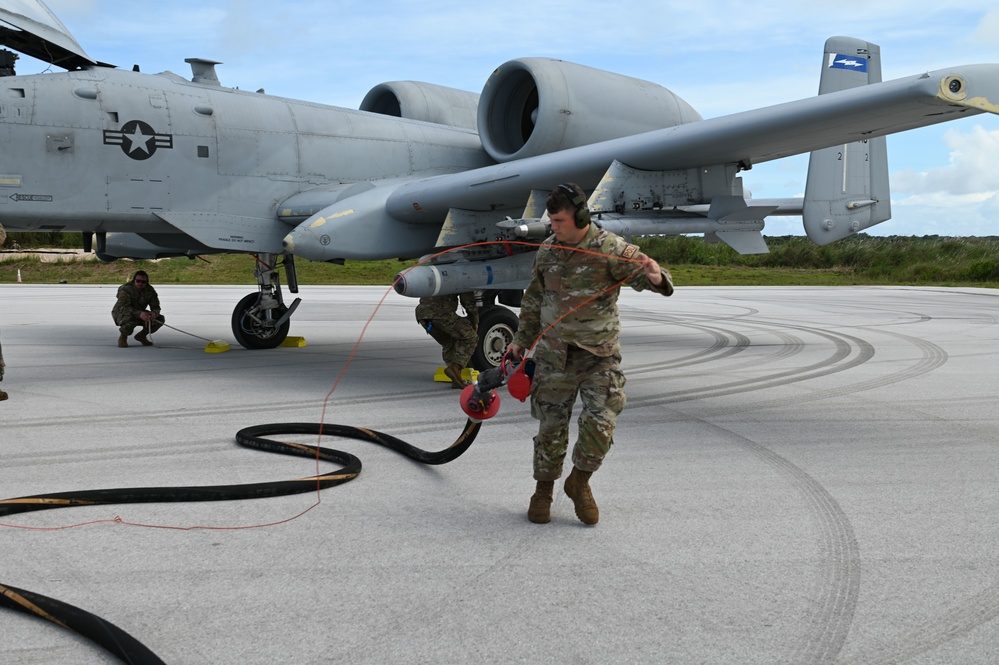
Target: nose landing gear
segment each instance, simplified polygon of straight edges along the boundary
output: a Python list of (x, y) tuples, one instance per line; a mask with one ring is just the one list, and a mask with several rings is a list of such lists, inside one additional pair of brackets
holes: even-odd
[[(232, 330), (237, 343), (248, 349), (267, 349), (276, 348), (287, 338), (290, 326), (290, 318), (302, 299), (296, 298), (289, 307), (284, 304), (282, 296), (275, 254), (256, 254), (257, 267), (254, 272), (258, 282), (259, 291), (247, 295), (238, 302), (232, 316)], [(288, 278), (289, 291), (297, 294), (298, 288), (293, 256), (284, 254), (284, 264)]]

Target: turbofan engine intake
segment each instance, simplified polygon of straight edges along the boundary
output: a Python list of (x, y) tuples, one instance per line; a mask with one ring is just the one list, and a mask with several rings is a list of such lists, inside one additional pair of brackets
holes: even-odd
[(523, 58), (510, 61), (496, 69), (484, 87), (478, 106), (478, 129), (484, 149), (497, 163), (510, 161), (701, 120), (701, 116), (689, 104), (666, 88), (653, 83), (564, 61), (544, 58)]
[(410, 81), (383, 82), (371, 89), (363, 99), (359, 109), (380, 114), (474, 130), (476, 126), (476, 117), (479, 94), (429, 83)]

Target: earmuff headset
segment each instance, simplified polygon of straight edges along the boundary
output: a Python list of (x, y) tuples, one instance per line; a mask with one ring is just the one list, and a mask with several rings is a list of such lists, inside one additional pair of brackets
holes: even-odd
[(590, 212), (583, 197), (571, 186), (567, 184), (560, 184), (556, 187), (567, 194), (569, 199), (575, 207), (574, 219), (576, 227), (580, 229), (584, 228), (591, 223)]

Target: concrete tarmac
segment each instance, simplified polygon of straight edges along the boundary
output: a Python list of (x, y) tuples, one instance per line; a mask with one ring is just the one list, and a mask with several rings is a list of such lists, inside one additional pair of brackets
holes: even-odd
[[(324, 437), (320, 444), (357, 454), (365, 466), (357, 480), (317, 493), (227, 502), (130, 504), (46, 510), (0, 518), (0, 583), (50, 596), (92, 612), (126, 631), (171, 665), (374, 663), (839, 663), (982, 664), (999, 662), (999, 291), (973, 288), (681, 288), (669, 299), (626, 291), (621, 299), (628, 406), (620, 418), (613, 450), (591, 484), (601, 512), (598, 526), (581, 525), (559, 484), (550, 525), (532, 525), (525, 517), (531, 491), (531, 438), (537, 429), (527, 406), (501, 389), (502, 406), (462, 458), (431, 468), (369, 443)], [(0, 498), (89, 489), (255, 483), (314, 475), (316, 461), (269, 454), (236, 446), (234, 433), (251, 424), (321, 421), (371, 427), (433, 451), (452, 443), (464, 423), (456, 391), (432, 380), (440, 349), (414, 322), (412, 300), (372, 287), (304, 287), (290, 334), (304, 336), (308, 346), (249, 352), (235, 345), (229, 323), (233, 305), (251, 288), (158, 286), (168, 323), (202, 339), (165, 328), (153, 336), (156, 346), (119, 349), (110, 315), (116, 286), (0, 285), (0, 323), (10, 399), (0, 403)], [(82, 638), (33, 616), (1, 609), (0, 663), (60, 665), (119, 662)], [(214, 338), (233, 344), (228, 353), (203, 352)], [(284, 438), (316, 444), (316, 436)]]

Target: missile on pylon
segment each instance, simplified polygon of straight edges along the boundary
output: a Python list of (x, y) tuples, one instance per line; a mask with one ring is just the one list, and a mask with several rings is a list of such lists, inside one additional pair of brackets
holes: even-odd
[(454, 263), (417, 265), (396, 275), (394, 286), (396, 292), (402, 295), (416, 298), (451, 294), (477, 290), (525, 289), (530, 281), (535, 252), (526, 252), (502, 258), (477, 261), (462, 260)]
[(551, 234), (550, 222), (542, 219), (512, 219), (509, 218), (496, 224), (497, 227), (507, 230), (517, 237), (532, 239), (542, 239)]

